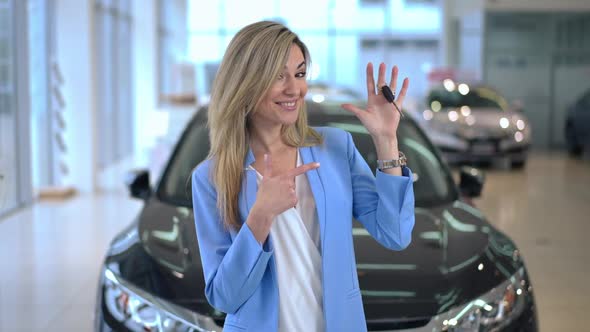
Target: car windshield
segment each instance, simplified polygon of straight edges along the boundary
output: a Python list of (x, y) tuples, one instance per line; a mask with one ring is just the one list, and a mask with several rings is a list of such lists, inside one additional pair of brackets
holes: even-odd
[[(398, 129), (399, 145), (400, 150), (404, 152), (408, 160), (408, 165), (414, 173), (414, 188), (416, 205), (423, 207), (438, 205), (455, 200), (456, 193), (451, 175), (425, 136), (411, 120), (402, 120)], [(165, 171), (158, 188), (158, 195), (161, 200), (188, 207), (192, 205), (191, 199), (190, 176), (194, 167), (206, 158), (209, 150), (208, 130), (206, 124), (205, 116), (197, 116), (190, 124), (182, 136)], [(371, 137), (359, 121), (336, 105), (330, 105), (310, 103), (308, 110), (310, 124), (314, 126), (328, 126), (340, 128), (351, 133), (356, 146), (371, 168), (375, 171), (377, 157)]]
[(448, 91), (445, 89), (437, 89), (430, 92), (427, 99), (428, 104), (432, 109), (457, 108), (455, 107), (468, 106), (476, 111), (479, 108), (497, 108), (506, 111), (508, 107), (506, 100), (496, 92), (494, 90), (484, 87), (471, 88), (467, 94), (463, 95), (458, 90)]

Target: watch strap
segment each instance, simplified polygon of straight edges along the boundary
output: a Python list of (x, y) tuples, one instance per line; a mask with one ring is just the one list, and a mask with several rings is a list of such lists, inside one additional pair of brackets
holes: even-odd
[(379, 170), (383, 170), (393, 168), (405, 166), (407, 162), (407, 159), (401, 150), (399, 153), (399, 158), (397, 159), (381, 160), (377, 160), (377, 165)]

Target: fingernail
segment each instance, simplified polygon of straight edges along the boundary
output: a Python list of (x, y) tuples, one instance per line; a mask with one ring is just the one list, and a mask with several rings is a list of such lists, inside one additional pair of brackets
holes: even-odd
[(320, 167), (320, 163), (318, 162), (316, 162), (315, 165), (316, 167)]

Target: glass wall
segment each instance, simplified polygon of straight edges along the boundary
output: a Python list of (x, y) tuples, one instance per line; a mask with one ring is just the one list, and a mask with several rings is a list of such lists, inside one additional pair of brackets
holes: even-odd
[(97, 58), (97, 86), (98, 94), (97, 103), (98, 133), (98, 166), (102, 169), (117, 162), (133, 153), (133, 101), (132, 70), (131, 62), (132, 58), (131, 0), (97, 0), (95, 10), (95, 26)]
[(28, 19), (29, 74), (31, 111), (32, 129), (31, 133), (32, 151), (32, 183), (35, 188), (45, 187), (57, 184), (56, 178), (59, 174), (57, 166), (56, 140), (52, 134), (57, 132), (57, 126), (63, 124), (63, 121), (56, 121), (50, 93), (52, 89), (50, 70), (53, 52), (52, 28), (51, 21), (53, 5), (53, 0), (29, 0)]
[[(366, 1), (358, 0), (265, 0), (257, 1), (254, 7), (251, 2), (238, 0), (202, 1), (188, 0), (188, 49), (186, 57), (196, 64), (198, 94), (208, 94), (215, 69), (233, 35), (245, 25), (264, 19), (280, 21), (295, 31), (308, 46), (312, 56), (311, 81), (338, 85), (362, 92), (364, 88), (364, 69), (367, 61), (378, 62), (384, 61), (391, 65), (400, 64), (401, 75), (408, 76), (419, 82), (426, 82), (427, 71), (441, 63), (441, 53), (439, 49), (442, 25), (441, 1), (422, 2), (403, 0)], [(422, 95), (424, 87), (419, 83), (412, 86), (408, 94), (416, 96)]]
[(28, 116), (28, 96), (26, 58), (26, 3), (13, 0), (0, 0), (0, 216), (17, 207), (31, 200), (29, 163)]
[(17, 180), (18, 176), (17, 172), (16, 153), (17, 149), (16, 140), (16, 100), (15, 75), (14, 71), (15, 63), (14, 57), (15, 51), (14, 31), (13, 27), (14, 23), (13, 19), (14, 9), (12, 6), (12, 1), (6, 0), (0, 0), (0, 215), (9, 210), (17, 206)]

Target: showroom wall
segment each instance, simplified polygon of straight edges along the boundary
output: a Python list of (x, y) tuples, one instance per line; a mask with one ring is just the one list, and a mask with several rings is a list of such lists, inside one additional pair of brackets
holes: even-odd
[(67, 146), (67, 153), (64, 157), (64, 162), (70, 171), (63, 176), (61, 183), (56, 183), (57, 186), (65, 185), (74, 186), (79, 190), (85, 192), (94, 190), (96, 181), (95, 176), (97, 168), (96, 158), (97, 154), (96, 129), (96, 74), (94, 70), (95, 62), (93, 43), (92, 24), (93, 1), (63, 0), (56, 0), (56, 61), (62, 73), (64, 82), (62, 89), (63, 97), (65, 102), (64, 111), (64, 118), (67, 128), (64, 133), (65, 142)]
[(134, 135), (133, 110), (133, 59), (132, 55), (133, 43), (132, 26), (134, 17), (132, 11), (131, 0), (106, 1), (102, 0), (95, 0), (93, 11), (93, 21), (92, 32), (94, 36), (92, 48), (96, 59), (94, 70), (96, 74), (96, 117), (97, 162), (99, 171), (104, 169), (128, 156), (133, 153), (133, 139)]
[(590, 13), (519, 13), (489, 12), (486, 17), (484, 76), (487, 82), (497, 87), (510, 100), (520, 100), (525, 104), (524, 112), (532, 123), (534, 145), (539, 148), (564, 147), (564, 135), (566, 108), (590, 88)]
[(55, 40), (54, 26), (52, 21), (55, 16), (54, 11), (54, 0), (29, 0), (28, 11), (28, 20), (29, 75), (31, 119), (31, 143), (32, 183), (35, 188), (50, 186), (58, 181), (60, 157), (60, 148), (54, 135), (64, 123), (57, 112), (61, 111), (56, 106), (62, 101), (60, 87), (59, 68), (56, 67), (54, 52)]
[[(90, 192), (101, 190), (102, 173), (133, 155), (145, 136), (146, 115), (155, 110), (156, 62), (156, 1), (55, 0), (56, 42), (56, 61), (63, 77), (62, 91), (64, 102), (63, 116), (66, 128), (63, 134), (67, 151), (63, 157), (68, 171), (57, 186), (71, 186), (82, 192)], [(116, 182), (122, 182), (122, 177), (118, 173)]]
[(158, 57), (157, 14), (157, 6), (156, 1), (148, 0), (150, 1), (132, 1), (132, 12), (134, 13), (133, 28), (133, 53), (132, 51), (133, 62), (134, 106), (134, 150), (140, 152), (146, 144), (149, 144), (150, 138), (149, 113), (154, 111), (157, 107), (158, 67)]
[[(129, 157), (152, 139), (150, 131), (151, 115), (157, 111), (157, 52), (158, 46), (157, 1), (107, 0), (0, 0), (0, 154), (0, 214), (32, 201), (33, 197), (43, 193), (58, 193), (70, 188), (86, 193), (101, 190), (100, 177), (103, 171)], [(118, 173), (116, 180), (120, 185), (122, 178)], [(186, 26), (184, 19), (179, 24)]]

